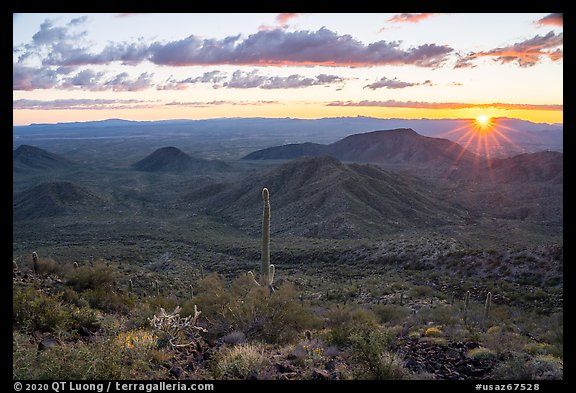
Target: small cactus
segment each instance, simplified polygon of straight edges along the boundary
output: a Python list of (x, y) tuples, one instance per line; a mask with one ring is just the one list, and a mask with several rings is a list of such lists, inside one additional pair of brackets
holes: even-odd
[(489, 293), (488, 291), (485, 303), (484, 316), (485, 320), (487, 320), (490, 312), (492, 299), (492, 295), (490, 291)]
[(14, 259), (13, 262), (13, 271), (17, 271), (18, 270), (18, 266), (16, 261)]
[(205, 275), (202, 263), (200, 266), (200, 274), (202, 281), (205, 277)]
[(193, 287), (190, 283), (189, 287), (190, 293), (190, 298), (193, 298), (194, 296)]
[(404, 292), (400, 292), (400, 306), (404, 306), (403, 305)]
[(38, 256), (36, 252), (33, 252), (32, 255), (33, 265), (33, 269), (35, 273), (38, 273), (39, 267), (38, 260)]
[(156, 294), (159, 298), (160, 295), (160, 292), (159, 283), (156, 279), (154, 282), (154, 285), (156, 289)]
[(79, 266), (78, 262), (74, 262), (73, 265), (74, 269), (77, 269)]
[(275, 292), (272, 285), (275, 272), (275, 266), (270, 263), (270, 213), (269, 192), (267, 188), (263, 188), (262, 192), (263, 202), (262, 231), (262, 243), (261, 262), (260, 283), (256, 280), (252, 271), (247, 272), (258, 285), (268, 287), (271, 292)]
[(466, 325), (468, 313), (469, 308), (470, 292), (471, 291), (467, 291), (465, 295), (464, 306), (464, 321)]
[(128, 281), (129, 287), (129, 292), (132, 293), (134, 292), (134, 287), (132, 279), (129, 279), (129, 283)]

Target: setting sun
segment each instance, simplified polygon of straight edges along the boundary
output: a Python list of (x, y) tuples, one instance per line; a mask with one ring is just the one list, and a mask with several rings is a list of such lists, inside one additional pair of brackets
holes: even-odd
[(489, 120), (489, 118), (487, 116), (483, 115), (479, 115), (476, 119), (478, 123), (483, 124), (487, 124)]
[(476, 117), (473, 122), (474, 123), (474, 127), (477, 131), (484, 132), (490, 131), (493, 127), (493, 125), (492, 118), (491, 118), (483, 114)]

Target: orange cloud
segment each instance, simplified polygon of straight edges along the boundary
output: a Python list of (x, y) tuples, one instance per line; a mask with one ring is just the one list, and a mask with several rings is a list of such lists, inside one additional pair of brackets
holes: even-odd
[(508, 110), (528, 110), (563, 111), (563, 105), (559, 104), (525, 104), (503, 103), (487, 103), (483, 104), (467, 103), (443, 102), (404, 101), (389, 100), (385, 101), (374, 101), (364, 100), (362, 101), (334, 101), (326, 104), (326, 106), (361, 107), (390, 107), (401, 108), (424, 109), (449, 109), (488, 108)]
[(456, 63), (455, 68), (459, 68), (474, 67), (471, 61), (478, 58), (487, 57), (491, 57), (495, 60), (503, 64), (513, 62), (517, 62), (519, 66), (524, 67), (532, 66), (540, 62), (542, 58), (547, 57), (553, 61), (557, 61), (563, 58), (563, 51), (558, 47), (563, 45), (563, 33), (557, 34), (551, 31), (543, 36), (537, 35), (530, 39), (505, 47), (493, 49), (488, 51), (474, 52), (470, 53), (462, 58)]
[(535, 22), (536, 24), (544, 26), (558, 26), (562, 27), (563, 25), (563, 13), (552, 13), (542, 18)]
[(293, 19), (301, 15), (301, 13), (280, 13), (276, 18), (277, 23), (282, 26), (292, 19)]
[(398, 23), (417, 23), (421, 21), (436, 15), (440, 15), (440, 13), (403, 13), (394, 16), (388, 19), (387, 22)]

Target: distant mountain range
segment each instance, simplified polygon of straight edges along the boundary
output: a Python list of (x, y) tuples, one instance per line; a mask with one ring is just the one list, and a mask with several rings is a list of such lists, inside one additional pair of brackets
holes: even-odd
[(143, 159), (133, 164), (134, 168), (141, 171), (153, 172), (166, 171), (202, 171), (223, 170), (230, 167), (226, 163), (216, 160), (209, 160), (192, 157), (175, 147), (164, 147), (158, 149)]
[(22, 145), (13, 151), (13, 168), (15, 171), (30, 170), (44, 170), (63, 169), (73, 167), (75, 164), (71, 161), (58, 155), (36, 147), (28, 145)]
[(346, 165), (334, 158), (326, 156), (296, 159), (269, 172), (248, 177), (226, 187), (207, 186), (204, 194), (202, 189), (188, 196), (188, 200), (199, 200), (208, 212), (226, 217), (241, 227), (256, 232), (260, 229), (262, 204), (260, 195), (262, 187), (266, 186), (270, 191), (274, 223), (273, 231), (284, 235), (338, 238), (358, 238), (376, 233), (391, 232), (408, 228), (432, 227), (460, 221), (464, 212), (443, 200), (435, 186), (416, 177), (385, 171), (374, 166), (354, 164)]
[(446, 139), (427, 137), (420, 135), (411, 129), (393, 129), (352, 135), (328, 145), (308, 143), (300, 144), (292, 144), (264, 149), (251, 153), (243, 158), (247, 160), (278, 159), (292, 159), (307, 156), (322, 156), (327, 155), (345, 161), (386, 164), (421, 165), (432, 165), (436, 167), (449, 168), (453, 166), (467, 166), (484, 161), (484, 159), (468, 151), (458, 144)]
[[(176, 136), (190, 136), (252, 138), (267, 138), (271, 140), (283, 139), (287, 143), (295, 143), (310, 142), (328, 144), (350, 135), (369, 131), (402, 128), (410, 128), (425, 136), (444, 138), (459, 143), (475, 153), (484, 154), (487, 146), (492, 157), (547, 150), (563, 151), (563, 124), (535, 123), (518, 119), (504, 118), (493, 118), (495, 132), (492, 137), (487, 138), (486, 143), (468, 143), (474, 136), (473, 119), (382, 119), (367, 117), (339, 117), (318, 119), (268, 118), (223, 118), (200, 120), (132, 121), (113, 119), (101, 121), (49, 124), (35, 124), (27, 126), (13, 126), (14, 142), (33, 144), (35, 140), (43, 140), (47, 138), (110, 138), (147, 136), (154, 135), (162, 136), (168, 132)], [(278, 145), (272, 142), (269, 146)]]

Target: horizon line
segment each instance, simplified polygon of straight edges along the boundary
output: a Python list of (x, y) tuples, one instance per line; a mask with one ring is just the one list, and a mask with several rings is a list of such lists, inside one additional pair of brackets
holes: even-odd
[[(136, 123), (150, 123), (159, 122), (182, 121), (195, 121), (218, 120), (243, 120), (256, 119), (285, 120), (314, 120), (337, 119), (353, 119), (362, 118), (378, 120), (398, 120), (402, 121), (419, 120), (441, 121), (446, 120), (473, 121), (476, 118), (470, 117), (444, 118), (404, 118), (392, 117), (388, 118), (358, 115), (356, 116), (345, 116), (327, 117), (309, 118), (287, 117), (267, 117), (263, 116), (241, 117), (217, 117), (197, 119), (176, 118), (170, 119), (146, 120), (134, 120), (119, 118), (110, 118), (98, 120), (72, 121), (65, 122), (45, 123), (13, 124), (13, 127), (18, 127), (39, 126), (77, 124), (88, 123), (99, 123), (109, 121), (122, 121)], [(492, 119), (502, 120), (503, 119), (523, 121), (535, 124), (543, 124), (553, 126), (563, 126), (563, 122), (558, 123), (536, 122), (513, 117), (499, 116), (501, 117), (489, 117)]]

